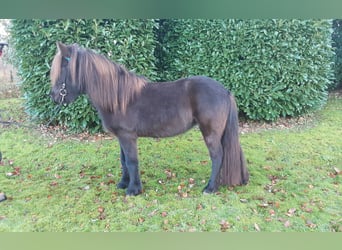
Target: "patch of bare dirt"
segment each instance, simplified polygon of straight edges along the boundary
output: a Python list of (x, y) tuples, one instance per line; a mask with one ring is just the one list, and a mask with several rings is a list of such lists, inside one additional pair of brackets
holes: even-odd
[(274, 130), (272, 129), (281, 130), (308, 127), (312, 126), (314, 123), (314, 116), (312, 115), (306, 115), (304, 116), (292, 118), (280, 118), (276, 121), (275, 122), (253, 121), (243, 121), (239, 123), (239, 130), (241, 134), (243, 134), (268, 130)]

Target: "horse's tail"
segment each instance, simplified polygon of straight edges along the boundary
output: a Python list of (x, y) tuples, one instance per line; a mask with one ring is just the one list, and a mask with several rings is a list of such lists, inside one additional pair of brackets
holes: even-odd
[(219, 185), (233, 186), (240, 185), (244, 185), (248, 183), (249, 178), (249, 174), (246, 166), (246, 162), (239, 140), (239, 134), (238, 113), (236, 103), (233, 95), (229, 94), (228, 115), (226, 125), (221, 141), (224, 153), (222, 163), (218, 180)]

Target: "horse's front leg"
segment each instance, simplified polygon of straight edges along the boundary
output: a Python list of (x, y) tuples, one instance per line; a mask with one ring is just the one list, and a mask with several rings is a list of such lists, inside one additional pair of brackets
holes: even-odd
[(122, 179), (119, 185), (122, 184), (122, 188), (123, 187), (128, 184), (126, 192), (127, 195), (137, 195), (142, 192), (142, 188), (139, 171), (138, 164), (137, 142), (137, 138), (135, 135), (127, 134), (122, 134), (118, 136), (121, 148), (121, 158), (124, 162), (123, 167), (123, 174)]
[(122, 176), (120, 181), (117, 186), (118, 188), (122, 189), (126, 189), (128, 187), (130, 178), (129, 177), (128, 169), (126, 165), (126, 158), (123, 150), (121, 144), (120, 147), (120, 157), (122, 172)]

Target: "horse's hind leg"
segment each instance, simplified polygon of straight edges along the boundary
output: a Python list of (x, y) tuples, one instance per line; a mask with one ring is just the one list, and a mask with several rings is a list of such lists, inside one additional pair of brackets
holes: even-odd
[(212, 163), (212, 169), (210, 178), (207, 185), (204, 189), (203, 192), (208, 193), (212, 193), (217, 191), (218, 187), (218, 179), (222, 162), (223, 156), (223, 148), (221, 142), (221, 135), (217, 135), (216, 133), (212, 133), (208, 135), (205, 135), (202, 131), (204, 139), (209, 151), (210, 156)]
[(129, 180), (130, 180), (127, 166), (126, 165), (126, 158), (123, 150), (120, 144), (120, 156), (122, 171), (122, 176), (120, 181), (117, 186), (118, 188), (123, 189), (127, 188), (129, 184)]

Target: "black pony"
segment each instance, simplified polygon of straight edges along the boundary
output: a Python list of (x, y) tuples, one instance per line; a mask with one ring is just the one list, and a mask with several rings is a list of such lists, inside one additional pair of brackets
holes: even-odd
[(233, 186), (247, 184), (249, 177), (244, 156), (239, 141), (237, 107), (233, 96), (218, 82), (208, 77), (198, 76), (181, 79), (173, 82), (157, 83), (148, 83), (147, 79), (128, 71), (123, 67), (88, 49), (80, 48), (77, 44), (67, 45), (57, 42), (58, 49), (51, 66), (51, 80), (52, 84), (51, 97), (57, 103), (72, 103), (80, 94), (87, 94), (92, 103), (98, 112), (104, 128), (115, 135), (119, 140), (121, 152), (122, 178), (117, 188), (126, 189), (126, 195), (136, 195), (142, 192), (142, 188), (138, 166), (137, 137), (168, 137), (183, 133), (197, 124), (202, 134), (209, 151), (212, 163), (212, 170), (210, 178), (204, 192), (209, 193), (216, 192), (220, 185)]

